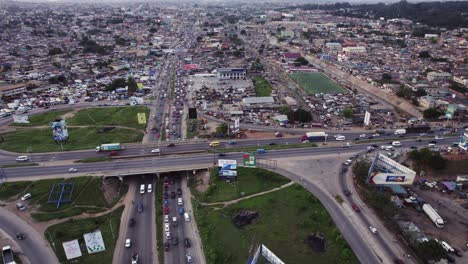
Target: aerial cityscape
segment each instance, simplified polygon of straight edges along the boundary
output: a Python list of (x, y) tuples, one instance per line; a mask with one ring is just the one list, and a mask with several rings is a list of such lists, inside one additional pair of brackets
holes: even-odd
[(337, 264), (468, 263), (468, 1), (330, 1), (124, 0), (120, 1), (56, 0), (0, 0), (0, 243), (3, 264), (151, 264)]

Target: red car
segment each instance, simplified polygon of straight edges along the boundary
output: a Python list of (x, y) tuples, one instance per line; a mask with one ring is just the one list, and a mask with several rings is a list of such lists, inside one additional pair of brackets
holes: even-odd
[(169, 214), (169, 208), (168, 207), (164, 207), (164, 214), (167, 215)]
[(352, 204), (352, 207), (355, 212), (359, 213), (360, 212), (360, 208), (355, 204)]

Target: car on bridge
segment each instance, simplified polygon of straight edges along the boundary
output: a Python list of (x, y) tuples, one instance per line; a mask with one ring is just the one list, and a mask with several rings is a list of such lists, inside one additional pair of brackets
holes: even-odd
[(28, 161), (29, 159), (29, 157), (27, 156), (18, 156), (16, 159), (16, 161)]

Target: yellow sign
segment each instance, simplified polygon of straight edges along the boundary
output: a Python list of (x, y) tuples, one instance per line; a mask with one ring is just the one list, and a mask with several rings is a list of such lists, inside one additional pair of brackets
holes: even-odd
[(144, 124), (148, 123), (146, 121), (146, 114), (144, 113), (137, 113), (138, 123), (140, 124)]

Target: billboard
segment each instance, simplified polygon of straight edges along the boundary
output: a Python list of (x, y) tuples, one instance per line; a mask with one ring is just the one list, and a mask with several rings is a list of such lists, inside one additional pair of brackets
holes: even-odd
[(367, 180), (370, 185), (409, 185), (413, 184), (416, 174), (417, 173), (408, 168), (389, 158), (382, 154), (378, 154), (375, 158), (370, 167)]
[(29, 121), (29, 117), (26, 115), (13, 115), (13, 122), (16, 123), (30, 123)]
[(146, 118), (146, 114), (144, 113), (137, 113), (138, 124), (145, 124), (147, 123)]
[(237, 177), (237, 171), (235, 170), (220, 170), (219, 173), (219, 177)]
[(243, 162), (245, 167), (256, 167), (256, 159), (255, 154), (254, 152), (250, 152), (248, 153), (244, 153), (244, 157)]
[(234, 133), (238, 133), (240, 129), (240, 119), (238, 118), (237, 117), (234, 121)]
[(218, 167), (223, 167), (227, 165), (237, 165), (237, 161), (235, 160), (229, 160), (219, 159), (218, 162)]
[(83, 256), (77, 239), (75, 239), (75, 240), (63, 242), (62, 244), (67, 260)]
[(51, 126), (53, 134), (54, 139), (56, 142), (60, 142), (68, 140), (69, 137), (67, 128), (66, 121), (63, 119), (57, 119), (51, 123)]
[(101, 232), (102, 231), (98, 230), (92, 233), (87, 233), (83, 235), (88, 253), (92, 254), (100, 252), (105, 251), (105, 247)]
[(465, 150), (463, 151), (467, 151), (468, 149), (468, 132), (463, 132), (465, 133), (461, 136), (458, 144), (459, 148)]
[(285, 264), (285, 262), (284, 262), (279, 258), (270, 250), (264, 245), (262, 243), (261, 248), (261, 252), (262, 254), (270, 263), (275, 264)]
[(371, 116), (370, 112), (366, 111), (365, 113), (364, 120), (364, 124), (365, 126), (369, 126), (370, 124), (370, 120)]

